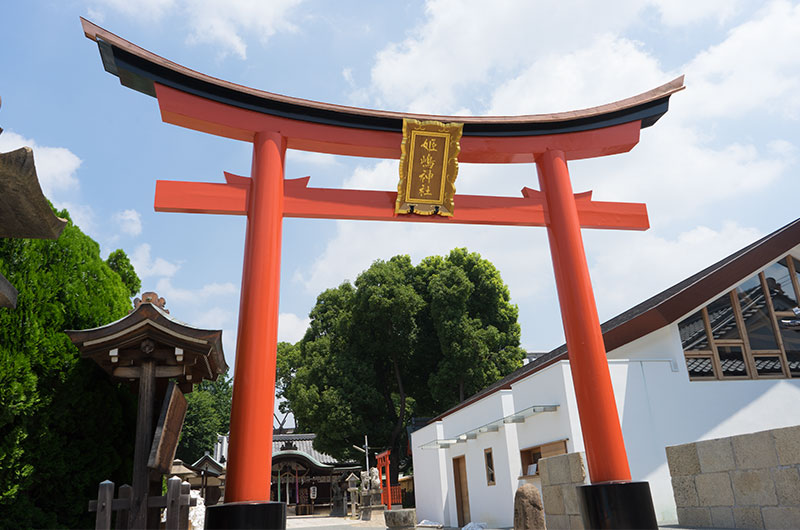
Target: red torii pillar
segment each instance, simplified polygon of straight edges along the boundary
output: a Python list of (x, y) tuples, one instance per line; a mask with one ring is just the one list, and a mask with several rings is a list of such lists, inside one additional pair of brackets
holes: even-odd
[[(274, 408), (277, 343), (277, 325), (279, 314), (280, 275), (283, 204), (283, 180), (286, 142), (277, 132), (258, 132), (254, 138), (252, 177), (247, 200), (247, 223), (240, 303), (240, 309), (235, 367), (235, 391), (231, 412), (231, 429), (226, 476), (226, 500), (237, 501), (268, 500), (270, 495), (272, 432), (272, 412)], [(270, 420), (265, 421), (265, 409)]]
[(382, 492), (381, 491), (382, 502), (391, 511), (392, 503), (390, 471), (390, 458), (391, 450), (387, 450), (377, 455), (376, 456), (376, 463), (381, 484)]
[[(289, 217), (533, 226), (547, 226), (559, 298), (592, 485), (580, 489), (590, 526), (655, 527), (649, 488), (639, 488), (630, 475), (580, 232), (581, 228), (648, 229), (645, 205), (591, 201), (591, 193), (573, 194), (566, 161), (628, 152), (639, 140), (639, 129), (654, 124), (667, 110), (670, 95), (683, 89), (683, 77), (639, 95), (600, 107), (550, 115), (506, 117), (448, 117), (415, 115), (338, 106), (268, 93), (206, 76), (160, 57), (82, 19), (85, 35), (98, 43), (104, 67), (128, 87), (158, 99), (163, 121), (215, 135), (253, 143), (253, 164), (251, 178), (226, 174), (226, 184), (157, 182), (155, 208), (164, 211), (247, 215), (247, 220), (225, 504), (207, 511), (207, 525), (250, 527), (253, 516), (265, 522), (273, 511), (264, 504), (269, 499), (280, 271), (282, 218)], [(284, 180), (284, 160), (286, 148), (343, 155), (395, 159), (400, 157), (401, 123), (405, 118), (464, 123), (459, 163), (536, 163), (541, 191), (524, 188), (521, 197), (493, 197), (456, 195), (454, 217), (395, 215), (396, 192), (309, 189), (307, 179)], [(649, 504), (649, 519), (628, 517), (642, 511), (639, 504)], [(247, 514), (244, 519), (211, 514)], [(255, 505), (236, 509), (235, 503)]]

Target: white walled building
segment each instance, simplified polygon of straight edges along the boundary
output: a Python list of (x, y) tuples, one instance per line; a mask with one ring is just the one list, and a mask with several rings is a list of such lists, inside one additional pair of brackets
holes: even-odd
[[(602, 325), (614, 390), (633, 480), (649, 481), (659, 524), (678, 522), (665, 451), (666, 446), (800, 424), (800, 323), (792, 312), (800, 298), (800, 219), (608, 321)], [(500, 527), (513, 525), (513, 496), (519, 486), (528, 481), (541, 487), (533, 465), (540, 457), (585, 450), (565, 345), (540, 357), (438, 417), (412, 434), (417, 517), (459, 527), (470, 520)]]

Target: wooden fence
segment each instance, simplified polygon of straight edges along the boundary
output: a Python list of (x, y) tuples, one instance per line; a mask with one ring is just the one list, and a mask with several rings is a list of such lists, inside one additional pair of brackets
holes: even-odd
[[(114, 498), (114, 483), (108, 480), (100, 483), (98, 490), (98, 499), (89, 501), (89, 512), (97, 512), (95, 526), (95, 530), (111, 530), (112, 514), (116, 512), (114, 528), (118, 530), (127, 530), (129, 526), (129, 512), (131, 505), (133, 494), (131, 486), (127, 485), (120, 486), (118, 498)], [(183, 482), (177, 477), (173, 477), (167, 480), (167, 494), (163, 496), (149, 496), (147, 504), (149, 509), (155, 509), (166, 508), (166, 530), (188, 530), (189, 507), (196, 505), (197, 501), (190, 496), (190, 486), (189, 482)]]
[(397, 485), (390, 487), (391, 497), (391, 503), (394, 505), (402, 505), (402, 497), (401, 486)]

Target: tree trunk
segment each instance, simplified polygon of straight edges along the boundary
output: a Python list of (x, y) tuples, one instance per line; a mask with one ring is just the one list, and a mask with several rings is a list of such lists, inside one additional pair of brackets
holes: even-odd
[(400, 397), (399, 412), (397, 416), (397, 421), (391, 435), (390, 446), (395, 457), (391, 459), (390, 466), (390, 472), (392, 484), (397, 485), (399, 476), (399, 463), (401, 455), (399, 452), (403, 449), (398, 445), (400, 434), (402, 433), (405, 414), (406, 393), (405, 392), (396, 357), (392, 358), (395, 377), (398, 385), (398, 389)]

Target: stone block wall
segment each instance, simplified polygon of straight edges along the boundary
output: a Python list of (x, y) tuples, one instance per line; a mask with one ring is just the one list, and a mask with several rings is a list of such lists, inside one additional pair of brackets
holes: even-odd
[(542, 489), (542, 498), (546, 521), (547, 530), (565, 529), (570, 530), (580, 530), (584, 529), (576, 487), (587, 483), (587, 476), (585, 470), (583, 453), (571, 453), (539, 459), (538, 466)]
[(668, 447), (666, 451), (680, 526), (720, 528), (746, 528), (755, 529), (800, 528), (800, 426), (791, 427)]

